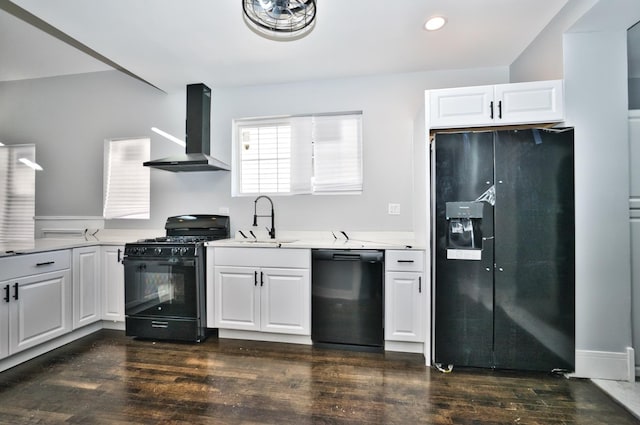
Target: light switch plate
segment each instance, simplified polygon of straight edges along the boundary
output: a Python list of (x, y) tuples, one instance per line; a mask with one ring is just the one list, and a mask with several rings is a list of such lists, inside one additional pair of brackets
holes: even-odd
[(391, 215), (400, 215), (400, 204), (394, 203), (389, 203), (388, 206), (388, 214)]

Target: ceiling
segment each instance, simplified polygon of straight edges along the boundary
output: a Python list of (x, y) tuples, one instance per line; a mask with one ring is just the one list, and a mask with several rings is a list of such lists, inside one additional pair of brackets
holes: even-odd
[[(124, 70), (167, 92), (178, 90), (190, 83), (203, 82), (211, 87), (263, 84), (355, 76), (453, 69), (509, 66), (569, 0), (348, 0), (317, 0), (318, 13), (315, 29), (305, 37), (294, 41), (275, 41), (260, 37), (244, 24), (240, 0), (110, 0), (12, 0), (0, 0), (0, 81), (7, 81), (100, 71), (114, 68)], [(423, 30), (424, 20), (433, 15), (444, 15), (449, 23), (442, 29), (433, 33)]]

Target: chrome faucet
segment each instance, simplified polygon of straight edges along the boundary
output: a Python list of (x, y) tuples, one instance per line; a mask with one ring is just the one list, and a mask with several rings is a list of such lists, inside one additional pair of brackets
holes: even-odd
[(270, 202), (271, 206), (271, 215), (270, 213), (271, 221), (271, 229), (269, 229), (269, 235), (271, 239), (275, 239), (275, 219), (274, 208), (272, 200), (268, 196), (262, 195), (257, 197), (254, 201), (254, 207), (253, 226), (257, 226), (257, 217), (269, 217), (269, 215), (257, 215), (257, 202), (262, 198), (266, 198)]

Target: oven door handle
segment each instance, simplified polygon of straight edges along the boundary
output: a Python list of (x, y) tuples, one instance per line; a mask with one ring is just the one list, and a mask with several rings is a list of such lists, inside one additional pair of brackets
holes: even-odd
[(195, 265), (195, 260), (179, 260), (181, 261), (170, 262), (172, 261), (160, 262), (155, 263), (156, 265), (163, 266), (177, 266), (194, 267)]

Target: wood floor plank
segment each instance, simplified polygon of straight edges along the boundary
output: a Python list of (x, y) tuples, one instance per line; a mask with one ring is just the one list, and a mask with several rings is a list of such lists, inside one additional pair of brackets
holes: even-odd
[(636, 419), (589, 381), (542, 374), (470, 369), (444, 374), (425, 367), (421, 355), (397, 353), (363, 353), (293, 345), (210, 338), (199, 344), (145, 341), (125, 337), (122, 332), (104, 330), (0, 374), (0, 424), (220, 424), (243, 425), (268, 424), (402, 424), (587, 424), (637, 424)]

